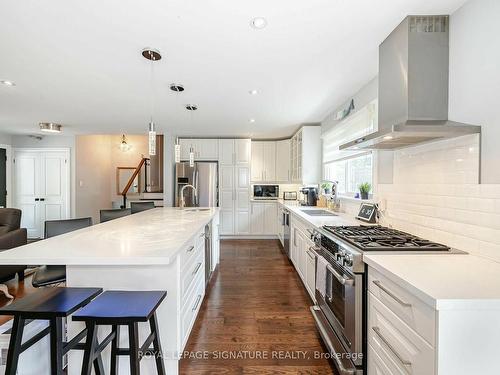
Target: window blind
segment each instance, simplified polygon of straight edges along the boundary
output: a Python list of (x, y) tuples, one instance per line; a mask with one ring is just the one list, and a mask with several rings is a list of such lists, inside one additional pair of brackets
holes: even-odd
[(323, 146), (323, 164), (356, 156), (366, 152), (366, 150), (339, 150), (339, 146), (355, 139), (374, 132), (377, 128), (377, 99), (367, 105), (336, 125), (322, 136)]

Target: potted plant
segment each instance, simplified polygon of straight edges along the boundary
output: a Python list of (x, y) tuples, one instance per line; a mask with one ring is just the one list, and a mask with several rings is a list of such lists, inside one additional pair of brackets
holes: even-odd
[(325, 183), (322, 183), (321, 187), (323, 190), (324, 194), (331, 194), (331, 188), (332, 184), (327, 182), (323, 182)]
[(361, 199), (365, 200), (368, 199), (369, 193), (371, 190), (371, 184), (367, 182), (366, 182), (359, 185), (359, 189), (361, 197)]

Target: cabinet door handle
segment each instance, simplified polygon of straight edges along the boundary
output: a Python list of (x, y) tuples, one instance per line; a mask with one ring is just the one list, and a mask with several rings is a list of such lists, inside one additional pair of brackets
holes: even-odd
[(380, 339), (391, 351), (404, 366), (408, 367), (412, 365), (410, 361), (403, 359), (400, 355), (388, 341), (382, 334), (379, 327), (373, 326), (372, 329)]
[(413, 306), (409, 303), (405, 302), (402, 300), (396, 295), (391, 291), (384, 286), (382, 284), (379, 280), (373, 280), (373, 283), (398, 303), (403, 306), (405, 307), (409, 307)]
[(45, 201), (45, 198), (40, 198), (40, 201)]
[(198, 295), (198, 296), (192, 309), (192, 311), (195, 311), (198, 307), (199, 304), (201, 300), (201, 295)]
[(190, 252), (194, 250), (194, 246), (190, 246), (187, 250), (187, 252)]
[(200, 268), (202, 264), (201, 262), (199, 263), (198, 263), (195, 269), (192, 274), (195, 275), (196, 275)]
[(313, 254), (308, 250), (306, 250), (306, 252), (311, 259), (315, 259), (316, 258), (314, 254)]
[(35, 198), (35, 201), (40, 201), (40, 198)]

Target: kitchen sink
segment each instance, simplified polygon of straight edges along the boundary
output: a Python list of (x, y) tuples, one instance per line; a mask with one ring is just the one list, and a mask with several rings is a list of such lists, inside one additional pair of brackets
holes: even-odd
[(327, 210), (314, 210), (302, 209), (301, 211), (308, 215), (313, 216), (339, 216)]

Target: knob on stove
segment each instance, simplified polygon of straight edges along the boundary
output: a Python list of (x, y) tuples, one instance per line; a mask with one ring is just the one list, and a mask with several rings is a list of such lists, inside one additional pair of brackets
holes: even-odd
[(344, 259), (344, 265), (350, 267), (353, 265), (353, 256), (350, 254), (345, 254)]

